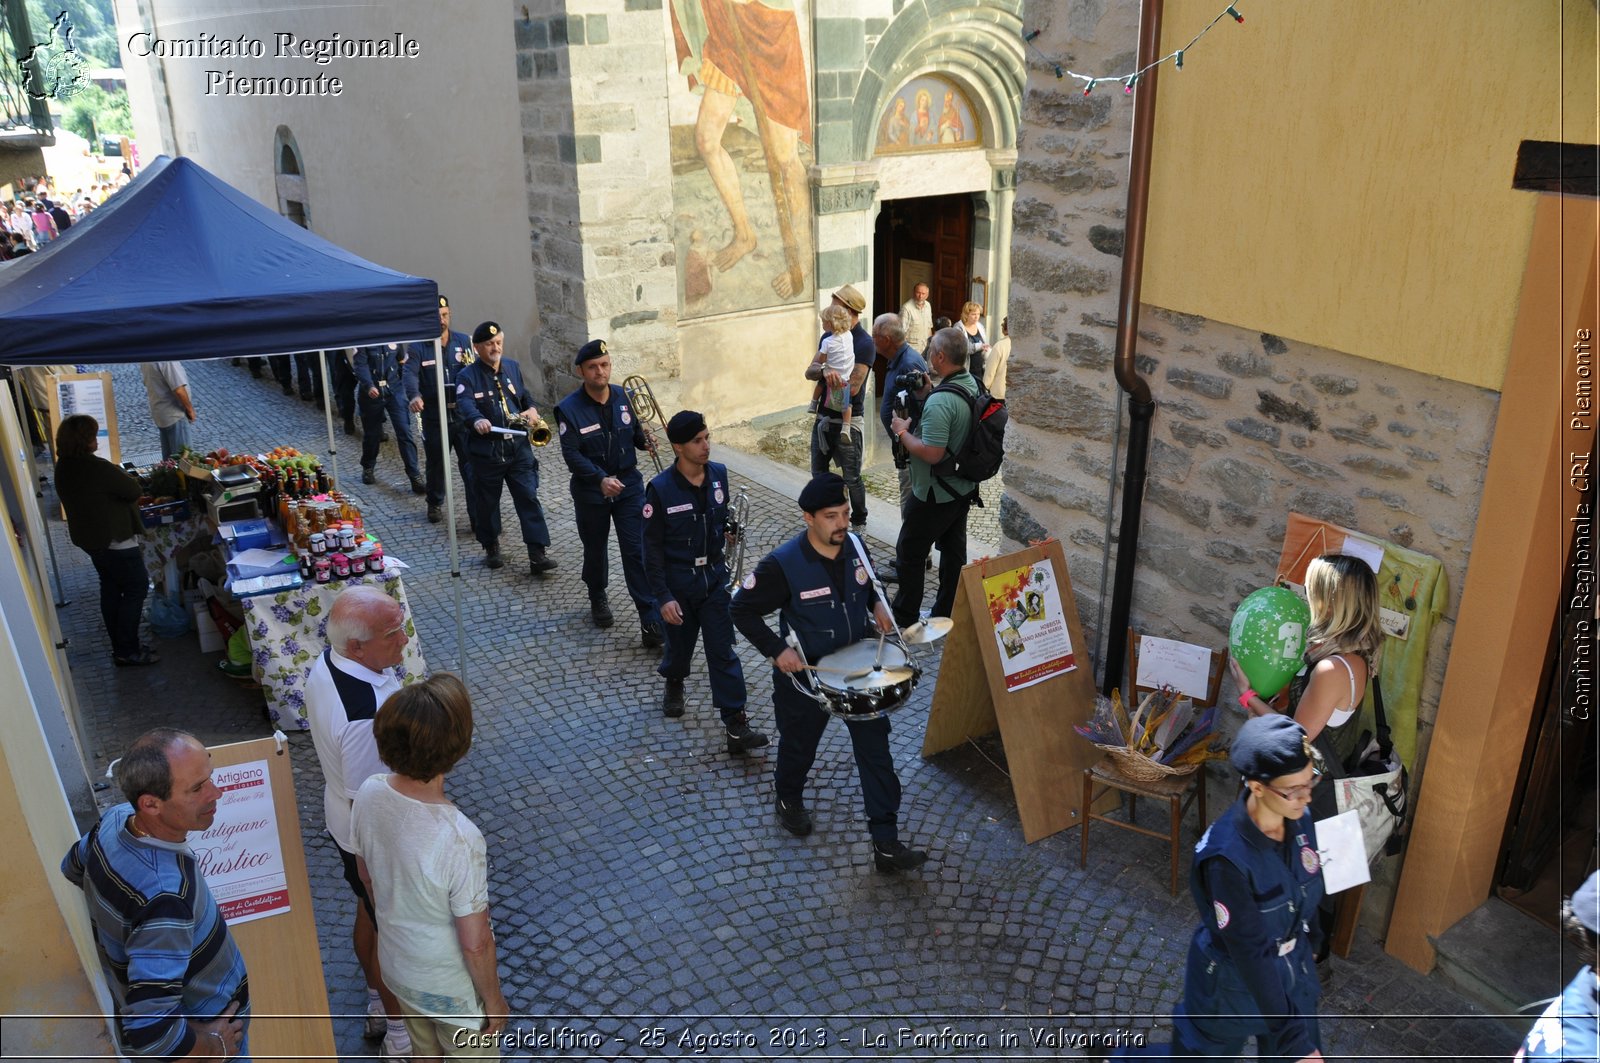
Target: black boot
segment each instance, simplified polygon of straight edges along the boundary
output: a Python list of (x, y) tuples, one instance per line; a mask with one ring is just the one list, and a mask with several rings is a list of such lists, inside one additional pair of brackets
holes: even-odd
[(660, 648), (664, 643), (664, 636), (659, 623), (654, 620), (642, 615), (641, 620), (641, 643), (644, 648)]
[(730, 754), (741, 754), (767, 746), (769, 742), (768, 736), (751, 728), (745, 713), (741, 713), (725, 723), (727, 738), (727, 749)]
[(890, 874), (920, 868), (929, 859), (926, 852), (909, 848), (897, 840), (889, 842), (874, 842), (873, 847), (876, 870)]
[(607, 600), (603, 598), (591, 599), (591, 618), (596, 627), (604, 629), (612, 627), (614, 622), (614, 615)]
[(789, 803), (778, 797), (775, 802), (776, 815), (780, 825), (790, 833), (798, 837), (808, 836), (813, 830), (813, 821), (802, 800)]
[(671, 718), (678, 718), (684, 716), (685, 706), (685, 692), (683, 679), (667, 678), (662, 701), (662, 708), (664, 716)]
[(530, 573), (534, 575), (541, 575), (558, 567), (556, 561), (548, 557), (545, 546), (537, 544), (529, 544)]
[(490, 543), (486, 548), (485, 566), (491, 569), (496, 569), (501, 568), (504, 564), (498, 541)]

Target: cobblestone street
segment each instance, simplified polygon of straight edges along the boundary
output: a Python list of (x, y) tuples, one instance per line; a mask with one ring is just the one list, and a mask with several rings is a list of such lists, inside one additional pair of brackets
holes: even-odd
[[(510, 1058), (808, 1058), (1082, 1056), (1087, 1034), (1159, 1033), (1178, 998), (1194, 906), (1186, 891), (1169, 896), (1165, 844), (1097, 826), (1089, 868), (1079, 870), (1077, 829), (1024, 845), (998, 737), (924, 760), (923, 724), (938, 675), (936, 651), (910, 706), (892, 716), (892, 748), (904, 788), (901, 835), (933, 857), (922, 871), (894, 877), (874, 872), (850, 744), (842, 724), (828, 728), (807, 795), (818, 829), (805, 840), (785, 834), (773, 820), (771, 767), (776, 745), (740, 759), (727, 756), (698, 654), (683, 719), (662, 717), (655, 651), (641, 648), (615, 562), (610, 596), (620, 622), (607, 632), (590, 624), (565, 469), (556, 446), (540, 451), (541, 491), (560, 567), (547, 581), (531, 579), (507, 499), (506, 568), (488, 572), (461, 518), (461, 596), (476, 717), (474, 750), (447, 780), (447, 791), (486, 836), (500, 964), (522, 1045)], [(95, 775), (138, 733), (162, 723), (188, 728), (212, 744), (269, 735), (258, 692), (227, 679), (189, 638), (155, 642), (163, 663), (151, 669), (113, 669), (88, 558), (69, 543), (52, 496), (45, 501), (69, 606), (61, 609)], [(1396, 961), (1363, 929), (1348, 960), (1336, 958), (1321, 1010), (1328, 1059), (1509, 1058), (1518, 1041), (1510, 1026)], [(453, 592), (443, 525), (427, 524), (423, 501), (411, 494), (393, 444), (384, 446), (377, 487), (359, 485), (359, 440), (338, 434), (338, 472), (388, 551), (411, 565), (405, 579), (422, 651), (431, 670), (457, 669)], [(290, 735), (301, 820), (337, 1047), (343, 1059), (365, 1059), (375, 1048), (359, 1036), (366, 995), (349, 941), (353, 902), (322, 824), (322, 781), (308, 732)], [(257, 452), (284, 443), (327, 456), (322, 410), (222, 361), (188, 364), (198, 410), (195, 447)], [(770, 461), (718, 452), (752, 498), (750, 564), (801, 527), (787, 482)], [(113, 367), (124, 459), (149, 460), (158, 448), (137, 366)], [(741, 639), (753, 724), (773, 734), (769, 669)], [(1213, 813), (1227, 806), (1232, 786), (1216, 772), (1209, 791)], [(877, 561), (893, 557), (886, 531), (871, 542)]]

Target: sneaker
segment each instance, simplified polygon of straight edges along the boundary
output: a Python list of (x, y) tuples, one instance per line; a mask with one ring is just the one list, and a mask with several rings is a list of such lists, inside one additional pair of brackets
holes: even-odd
[(436, 524), (440, 523), (443, 518), (443, 511), (441, 506), (437, 505), (429, 505), (427, 511), (427, 518), (429, 523)]
[(644, 648), (660, 648), (664, 643), (664, 636), (658, 623), (649, 619), (641, 619), (641, 643)]
[(928, 860), (928, 854), (923, 851), (908, 848), (904, 843), (897, 840), (890, 842), (873, 842), (873, 850), (876, 869), (881, 872), (890, 873), (911, 870), (921, 867)]
[(363, 467), (361, 477), (362, 483), (366, 485), (375, 485), (377, 482), (373, 468)]
[(741, 713), (735, 720), (726, 724), (727, 748), (729, 754), (740, 754), (764, 747), (769, 744), (768, 736), (751, 728), (746, 717)]
[(662, 708), (664, 716), (671, 718), (683, 717), (685, 709), (685, 692), (683, 680), (667, 678), (662, 701)]
[(141, 647), (140, 652), (131, 658), (113, 657), (114, 664), (119, 667), (140, 667), (158, 664), (161, 658), (147, 647)]
[(805, 837), (813, 831), (813, 821), (802, 800), (787, 804), (780, 796), (775, 801), (776, 816), (780, 825), (790, 833), (798, 837)]
[(591, 599), (591, 618), (596, 627), (604, 629), (612, 627), (614, 622), (614, 615), (606, 599)]
[(500, 569), (504, 564), (498, 543), (494, 543), (486, 548), (485, 566), (491, 569)]
[(422, 478), (413, 476), (410, 479), (411, 488), (414, 495), (424, 495), (427, 491), (427, 487), (426, 483)]
[(397, 1038), (393, 1033), (389, 1033), (384, 1036), (381, 1047), (381, 1060), (385, 1063), (408, 1063), (412, 1058), (412, 1045), (408, 1034), (403, 1034)]
[(363, 1036), (365, 1040), (377, 1040), (384, 1037), (387, 1029), (387, 1018), (380, 1003), (376, 1005), (376, 1010), (369, 1010), (365, 1017)]
[(558, 567), (558, 563), (547, 556), (546, 548), (541, 545), (529, 544), (530, 573), (534, 575), (540, 575)]

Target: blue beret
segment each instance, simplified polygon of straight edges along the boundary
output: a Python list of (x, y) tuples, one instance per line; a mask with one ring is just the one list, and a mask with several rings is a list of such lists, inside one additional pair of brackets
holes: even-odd
[(684, 410), (677, 413), (669, 420), (666, 429), (669, 442), (681, 445), (691, 441), (708, 426), (703, 415), (695, 411)]
[(836, 473), (828, 472), (813, 478), (801, 491), (798, 500), (799, 507), (807, 513), (814, 513), (821, 509), (840, 505), (846, 503), (846, 491), (844, 479)]
[(579, 349), (574, 361), (574, 365), (580, 365), (590, 360), (602, 357), (608, 354), (607, 346), (604, 340), (591, 340)]
[(494, 321), (485, 321), (477, 326), (472, 335), (471, 341), (475, 344), (487, 342), (502, 333), (500, 326)]
[(1233, 740), (1229, 755), (1230, 763), (1246, 779), (1264, 781), (1301, 771), (1311, 760), (1311, 748), (1304, 729), (1290, 717), (1274, 713), (1249, 719), (1241, 728)]

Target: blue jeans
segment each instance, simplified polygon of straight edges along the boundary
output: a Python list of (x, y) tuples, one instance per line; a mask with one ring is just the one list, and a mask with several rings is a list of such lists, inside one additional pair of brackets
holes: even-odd
[(190, 423), (186, 417), (182, 417), (169, 427), (159, 427), (161, 452), (163, 458), (177, 455), (186, 447), (190, 446)]
[(831, 463), (836, 463), (845, 482), (850, 504), (850, 518), (853, 525), (864, 524), (867, 518), (866, 498), (861, 474), (862, 456), (865, 441), (860, 417), (853, 418), (849, 431), (845, 434), (842, 422), (826, 416), (819, 416), (814, 423), (810, 448), (811, 474), (814, 478), (827, 472)]
[(134, 547), (120, 550), (105, 549), (88, 552), (99, 576), (101, 612), (116, 658), (131, 659), (140, 655), (139, 626), (149, 583), (140, 548)]

